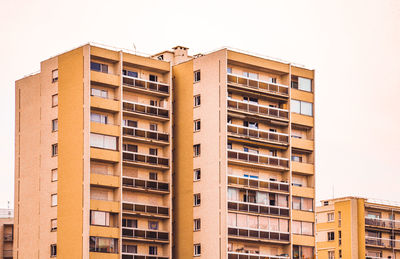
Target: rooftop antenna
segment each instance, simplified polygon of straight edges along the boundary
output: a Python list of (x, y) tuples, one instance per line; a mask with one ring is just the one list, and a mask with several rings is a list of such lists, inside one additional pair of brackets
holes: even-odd
[(134, 42), (133, 45), (135, 54), (136, 56), (136, 46)]

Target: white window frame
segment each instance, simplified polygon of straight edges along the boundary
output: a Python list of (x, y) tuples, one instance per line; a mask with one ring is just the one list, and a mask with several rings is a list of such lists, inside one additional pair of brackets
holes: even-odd
[(201, 205), (201, 194), (199, 193), (197, 193), (193, 195), (194, 199), (194, 206), (196, 207)]
[(55, 182), (58, 181), (58, 170), (59, 169), (55, 168), (51, 170), (51, 182)]
[(201, 121), (202, 120), (198, 119), (194, 121), (194, 132), (199, 132), (201, 129)]
[(196, 231), (200, 231), (201, 229), (201, 219), (199, 218), (195, 219), (194, 220), (194, 229), (195, 233)]
[(194, 170), (194, 181), (200, 181), (201, 177), (201, 169), (199, 168), (195, 169)]
[(201, 104), (201, 95), (198, 95), (194, 96), (194, 107), (199, 107)]
[(194, 83), (200, 82), (201, 78), (201, 72), (200, 70), (196, 70), (195, 72), (194, 70)]
[(194, 256), (200, 256), (201, 254), (201, 244), (194, 244)]
[(56, 207), (58, 204), (58, 196), (56, 192), (55, 194), (51, 194), (51, 207)]

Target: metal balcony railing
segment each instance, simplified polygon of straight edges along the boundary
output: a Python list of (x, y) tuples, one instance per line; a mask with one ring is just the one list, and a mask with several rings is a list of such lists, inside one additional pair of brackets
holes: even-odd
[(258, 179), (241, 176), (233, 175), (228, 175), (228, 185), (240, 185), (244, 187), (259, 189), (267, 189), (272, 191), (276, 191), (289, 192), (289, 183), (284, 182), (272, 181)]
[(393, 220), (389, 219), (373, 218), (365, 217), (365, 224), (370, 226), (374, 226), (378, 227), (396, 229), (400, 229), (400, 221)]
[(122, 227), (122, 236), (128, 238), (137, 238), (149, 240), (165, 241), (169, 241), (169, 233), (164, 231), (153, 230), (143, 229), (124, 227)]
[(400, 240), (391, 239), (385, 238), (379, 238), (375, 237), (365, 236), (365, 241), (366, 245), (375, 246), (379, 246), (385, 248), (393, 248), (400, 249)]
[(169, 183), (152, 180), (146, 180), (142, 179), (123, 176), (123, 180), (122, 183), (123, 187), (140, 188), (138, 189), (150, 190), (166, 192), (169, 192)]
[(124, 201), (122, 205), (122, 206), (124, 212), (141, 213), (151, 214), (163, 216), (169, 216), (169, 208), (167, 207), (152, 205), (141, 204), (128, 202)]
[(251, 238), (264, 240), (273, 241), (280, 241), (289, 242), (290, 240), (290, 234), (287, 232), (278, 232), (265, 230), (261, 229), (243, 228), (231, 226), (228, 226), (228, 235), (231, 236), (246, 238)]
[(131, 112), (148, 115), (152, 116), (156, 116), (162, 118), (168, 119), (169, 117), (169, 110), (165, 108), (157, 106), (153, 106), (145, 104), (138, 103), (124, 100), (123, 103), (123, 111)]
[(228, 201), (228, 210), (244, 212), (261, 214), (270, 215), (283, 216), (288, 217), (289, 215), (289, 209), (288, 207), (284, 207), (254, 203), (229, 200)]
[(242, 76), (229, 73), (227, 75), (227, 82), (236, 84), (254, 89), (267, 92), (284, 95), (288, 96), (288, 86), (276, 83), (269, 82), (261, 80), (248, 78), (243, 76)]
[(289, 139), (288, 134), (280, 133), (264, 130), (253, 128), (237, 125), (228, 123), (227, 126), (227, 131), (232, 134), (245, 137), (254, 138), (271, 142), (276, 142), (282, 144), (287, 144), (289, 143)]
[(123, 250), (122, 255), (122, 259), (171, 259), (167, 256), (155, 255), (150, 255), (140, 254), (124, 252)]
[(283, 167), (288, 168), (289, 164), (289, 159), (275, 156), (264, 155), (253, 153), (242, 151), (230, 149), (228, 149), (228, 159), (238, 160), (249, 163), (253, 163), (258, 164), (272, 166)]
[(144, 163), (151, 165), (168, 167), (169, 165), (169, 159), (167, 158), (156, 156), (129, 151), (124, 150), (123, 153), (123, 161), (129, 162), (133, 162)]
[(228, 98), (227, 103), (227, 107), (235, 110), (250, 113), (252, 113), (263, 116), (268, 116), (268, 117), (281, 119), (288, 120), (289, 116), (289, 114), (288, 110), (274, 107), (271, 107), (254, 103)]
[(161, 141), (167, 143), (169, 142), (169, 135), (166, 133), (155, 131), (144, 129), (133, 127), (127, 126), (123, 126), (123, 135), (129, 137), (136, 137), (143, 138), (151, 140)]
[(287, 259), (291, 258), (289, 256), (273, 255), (258, 254), (242, 252), (236, 252), (228, 251), (228, 259)]
[(147, 90), (164, 94), (169, 94), (169, 85), (164, 83), (156, 82), (137, 78), (124, 75), (123, 76), (123, 85), (126, 86), (140, 89)]

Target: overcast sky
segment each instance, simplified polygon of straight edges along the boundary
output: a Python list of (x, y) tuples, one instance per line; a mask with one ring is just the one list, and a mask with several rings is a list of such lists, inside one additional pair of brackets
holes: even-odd
[(316, 187), (318, 200), (334, 196), (354, 195), (400, 202), (400, 118), (399, 111), (400, 89), (400, 0), (337, 0), (325, 1), (317, 0), (207, 1), (169, 1), (165, 0), (95, 1), (73, 0), (66, 1), (48, 0), (0, 0), (0, 82), (3, 92), (0, 110), (2, 117), (0, 132), (0, 165), (0, 207), (7, 207), (7, 201), (13, 202), (14, 154), (14, 81), (25, 75), (40, 70), (40, 61), (90, 41), (130, 49), (136, 44), (137, 51), (153, 54), (180, 44), (189, 47), (190, 54), (209, 51), (224, 46), (229, 46), (305, 65), (316, 70)]

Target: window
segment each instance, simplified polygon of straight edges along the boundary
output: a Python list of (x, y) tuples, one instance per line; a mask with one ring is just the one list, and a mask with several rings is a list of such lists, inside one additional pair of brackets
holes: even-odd
[(244, 96), (243, 99), (243, 101), (249, 103), (254, 104), (258, 104), (258, 100), (257, 98), (249, 97)]
[(124, 245), (123, 243), (122, 247), (122, 251), (123, 253), (127, 253), (136, 254), (137, 252), (137, 245)]
[(292, 201), (292, 209), (297, 210), (309, 211), (313, 211), (313, 199), (309, 198), (297, 197), (293, 196)]
[(58, 169), (56, 168), (57, 169), (52, 169), (51, 172), (51, 181), (54, 182), (58, 180)]
[(150, 130), (155, 131), (159, 130), (158, 129), (158, 125), (156, 124), (150, 124)]
[(159, 225), (158, 221), (148, 221), (148, 229), (153, 230), (158, 230)]
[(53, 232), (57, 231), (57, 219), (51, 219), (51, 232)]
[(158, 106), (158, 101), (156, 100), (150, 100), (150, 105), (153, 106)]
[(201, 178), (201, 170), (199, 169), (195, 169), (194, 172), (194, 181), (199, 181)]
[(194, 82), (199, 82), (201, 78), (200, 70), (196, 71), (194, 73)]
[(124, 151), (135, 152), (135, 153), (138, 152), (138, 147), (137, 145), (127, 144), (123, 144), (123, 146), (122, 146)]
[(91, 236), (90, 239), (90, 252), (94, 252), (111, 253), (117, 253), (118, 251), (118, 239), (109, 238), (99, 237), (95, 237)]
[(338, 211), (338, 226), (341, 227), (341, 211)]
[(109, 212), (97, 211), (91, 211), (90, 218), (90, 223), (91, 225), (104, 226), (110, 226), (110, 214)]
[(52, 71), (52, 83), (54, 83), (58, 81), (58, 69), (56, 69)]
[(247, 72), (243, 72), (243, 76), (246, 77), (253, 79), (258, 79), (258, 74), (256, 73)]
[(227, 73), (232, 74), (232, 68), (231, 67), (227, 67)]
[(91, 62), (91, 70), (100, 72), (104, 73), (108, 73), (108, 65), (95, 62)]
[(327, 218), (328, 222), (330, 222), (334, 221), (334, 213), (332, 212), (333, 213), (328, 213), (327, 216), (328, 220)]
[(328, 241), (334, 241), (335, 237), (334, 239), (334, 232), (327, 232), (328, 237)]
[(57, 245), (55, 244), (51, 244), (50, 247), (50, 257), (56, 257), (57, 255)]
[(296, 100), (291, 100), (291, 110), (292, 112), (302, 114), (302, 115), (313, 116), (313, 105), (312, 103)]
[(58, 155), (58, 144), (52, 144), (52, 155), (53, 157)]
[(201, 254), (201, 245), (199, 244), (195, 244), (194, 247), (194, 256), (200, 256)]
[(91, 113), (91, 121), (94, 122), (105, 124), (108, 124), (108, 116), (106, 115), (99, 114), (95, 113)]
[(255, 154), (259, 154), (259, 151), (257, 149), (246, 147), (243, 148), (244, 152), (246, 152)]
[(154, 148), (149, 148), (149, 153), (150, 155), (157, 156), (158, 154), (158, 149)]
[(334, 259), (335, 257), (335, 252), (333, 251), (328, 251), (328, 259)]
[(343, 258), (342, 257), (342, 250), (339, 250), (339, 259)]
[(196, 157), (200, 156), (201, 150), (200, 144), (197, 144), (193, 146), (194, 157)]
[(149, 255), (157, 255), (157, 246), (149, 246)]
[(200, 206), (201, 202), (201, 198), (200, 194), (194, 194), (194, 206)]
[(150, 73), (149, 78), (149, 80), (155, 82), (159, 81), (158, 80), (158, 79), (157, 75), (151, 75)]
[(302, 156), (298, 155), (292, 155), (291, 157), (291, 161), (298, 162), (300, 162), (301, 164), (302, 160)]
[(201, 219), (194, 219), (194, 231), (199, 231), (201, 228)]
[(292, 221), (292, 233), (296, 234), (305, 235), (313, 235), (314, 231), (313, 232), (314, 226), (312, 222), (293, 221)]
[(123, 120), (123, 124), (124, 126), (133, 127), (137, 127), (138, 125), (137, 121), (129, 120)]
[(54, 119), (53, 121), (52, 119), (52, 130), (53, 132), (58, 131), (58, 119)]
[(312, 90), (312, 88), (311, 79), (310, 79), (299, 77), (298, 80), (298, 89), (301, 90), (309, 92), (313, 91)]
[(92, 88), (91, 91), (91, 95), (94, 96), (103, 98), (107, 99), (108, 97), (108, 91), (94, 88)]
[(51, 197), (51, 205), (52, 207), (57, 206), (57, 194), (52, 194)]
[(122, 219), (122, 226), (125, 227), (132, 228), (136, 228), (138, 227), (138, 223), (137, 220), (133, 219)]
[(158, 174), (155, 172), (149, 172), (149, 179), (152, 180), (158, 180)]
[(196, 95), (195, 97), (194, 95), (194, 107), (196, 107), (200, 106), (201, 102), (200, 95)]
[(194, 123), (194, 131), (196, 132), (200, 131), (201, 127), (201, 121), (199, 120), (195, 120)]
[(133, 71), (127, 70), (124, 69), (123, 71), (123, 75), (131, 77), (135, 77), (136, 78), (138, 77), (138, 73)]
[(276, 84), (277, 82), (277, 78), (270, 78), (270, 82)]
[(52, 107), (54, 107), (58, 106), (58, 94), (54, 94), (56, 95), (52, 95)]
[(108, 149), (115, 150), (117, 149), (117, 137), (104, 135), (99, 134), (91, 133), (90, 138), (90, 146), (92, 147)]
[(244, 127), (248, 127), (254, 129), (258, 129), (258, 122), (243, 121), (243, 125)]
[(293, 248), (293, 259), (313, 259), (314, 257), (314, 252), (313, 247), (301, 246), (294, 245)]
[(338, 239), (339, 247), (342, 243), (342, 236), (341, 231), (338, 231)]

